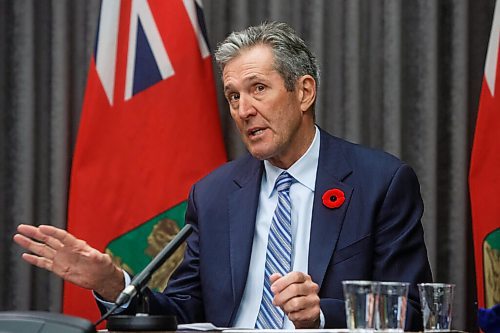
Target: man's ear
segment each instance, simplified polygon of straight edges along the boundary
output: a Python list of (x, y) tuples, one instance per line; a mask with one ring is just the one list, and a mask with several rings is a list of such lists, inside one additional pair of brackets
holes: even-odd
[(301, 110), (304, 112), (310, 109), (314, 102), (316, 98), (316, 83), (314, 79), (311, 75), (304, 75), (297, 80), (297, 85), (299, 100), (301, 106)]

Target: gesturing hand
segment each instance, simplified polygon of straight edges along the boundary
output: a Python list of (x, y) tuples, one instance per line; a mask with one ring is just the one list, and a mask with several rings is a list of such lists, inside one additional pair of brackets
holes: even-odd
[(318, 295), (318, 285), (314, 283), (309, 275), (301, 272), (292, 272), (283, 276), (277, 273), (270, 276), (271, 290), (275, 296), (273, 302), (274, 306), (279, 306), (294, 324), (295, 328), (318, 328), (320, 323), (320, 299)]
[(123, 274), (120, 268), (113, 264), (110, 256), (91, 247), (84, 241), (76, 238), (66, 231), (49, 225), (42, 225), (38, 227), (20, 224), (17, 229), (18, 234), (14, 235), (14, 241), (22, 247), (33, 253), (23, 253), (22, 258), (29, 263), (52, 272), (64, 279), (81, 287), (94, 290), (107, 300), (114, 301), (124, 287)]

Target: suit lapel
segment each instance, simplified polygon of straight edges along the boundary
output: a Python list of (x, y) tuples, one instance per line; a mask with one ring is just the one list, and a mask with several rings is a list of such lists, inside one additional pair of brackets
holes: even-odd
[(234, 305), (229, 322), (233, 322), (235, 315), (242, 297), (247, 278), (251, 254), (259, 196), (263, 167), (262, 162), (250, 157), (250, 161), (242, 167), (234, 178), (235, 190), (228, 195), (228, 215), (230, 247), (230, 262), (232, 278), (233, 299)]
[[(353, 189), (350, 185), (341, 181), (353, 171), (346, 160), (339, 141), (320, 130), (321, 135), (319, 160), (316, 181), (314, 199), (312, 216), (308, 266), (311, 277), (321, 287), (325, 273), (336, 246), (342, 226), (347, 208), (348, 208)], [(334, 188), (339, 189), (344, 192), (345, 197), (345, 201), (339, 208), (328, 208), (323, 204), (322, 197), (326, 191)]]

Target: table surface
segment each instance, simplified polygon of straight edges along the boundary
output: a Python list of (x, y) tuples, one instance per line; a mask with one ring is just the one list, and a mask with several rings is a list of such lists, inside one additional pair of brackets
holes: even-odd
[[(351, 331), (345, 328), (341, 329), (299, 329), (295, 330), (285, 329), (261, 329), (235, 328), (217, 327), (209, 323), (196, 323), (190, 324), (178, 325), (178, 329), (175, 331), (156, 331), (154, 332), (175, 333), (298, 333), (296, 332), (305, 333), (350, 333), (356, 331)], [(121, 333), (125, 331), (116, 331), (100, 330), (97, 332), (106, 333)], [(460, 330), (451, 330), (445, 332), (454, 333), (468, 333)], [(131, 331), (135, 333), (140, 333), (151, 332), (153, 331)], [(374, 333), (381, 333), (385, 332), (381, 330), (379, 331), (374, 331)], [(412, 332), (415, 333), (422, 333), (420, 332)]]

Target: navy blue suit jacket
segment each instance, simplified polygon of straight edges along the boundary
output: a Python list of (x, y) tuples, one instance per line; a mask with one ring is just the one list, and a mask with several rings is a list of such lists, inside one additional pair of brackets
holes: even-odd
[[(420, 221), (423, 209), (418, 180), (410, 167), (391, 155), (347, 142), (321, 131), (320, 151), (312, 215), (309, 258), (309, 274), (320, 287), (319, 294), (327, 328), (336, 327), (346, 327), (343, 295), (341, 281), (351, 279), (398, 281), (411, 282), (406, 330), (418, 330), (422, 327), (416, 283), (432, 281), (424, 242), (422, 226)], [(193, 225), (194, 231), (188, 240), (185, 258), (162, 294), (149, 292), (151, 312), (156, 314), (173, 313), (177, 315), (180, 322), (211, 322), (218, 326), (232, 326), (244, 291), (249, 266), (263, 166), (263, 162), (248, 155), (224, 165), (194, 185), (191, 191), (185, 221)], [(338, 209), (327, 208), (322, 202), (322, 195), (331, 188), (341, 189), (345, 194), (345, 202)]]

